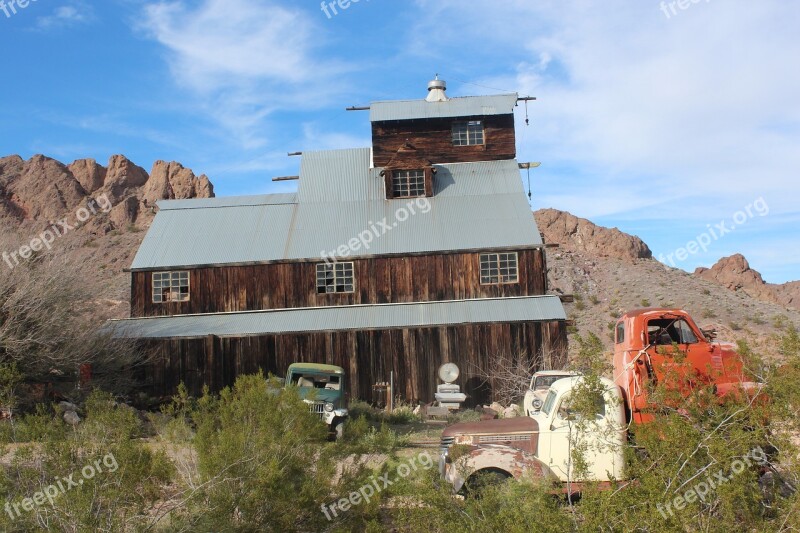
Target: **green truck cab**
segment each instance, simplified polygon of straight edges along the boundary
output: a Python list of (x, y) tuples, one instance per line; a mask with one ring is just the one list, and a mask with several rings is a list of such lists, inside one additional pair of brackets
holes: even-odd
[(346, 407), (346, 387), (345, 370), (340, 367), (331, 365), (307, 363), (295, 363), (289, 366), (285, 380), (285, 385), (298, 387), (301, 396), (310, 406), (311, 411), (318, 415), (327, 425), (331, 434), (337, 439), (342, 437), (344, 424), (348, 416), (348, 411)]

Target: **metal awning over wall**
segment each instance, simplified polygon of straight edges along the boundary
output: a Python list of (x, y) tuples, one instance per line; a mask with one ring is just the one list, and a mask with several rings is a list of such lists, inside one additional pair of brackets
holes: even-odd
[(149, 339), (198, 338), (211, 335), (221, 337), (244, 337), (277, 334), (334, 331), (399, 329), (468, 324), (565, 321), (566, 315), (558, 295), (451, 301), (307, 308), (133, 319), (111, 321), (108, 326), (116, 337)]

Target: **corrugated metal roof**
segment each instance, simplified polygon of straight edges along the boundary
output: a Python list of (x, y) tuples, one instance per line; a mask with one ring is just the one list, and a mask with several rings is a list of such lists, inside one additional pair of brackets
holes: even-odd
[(258, 195), (226, 197), (176, 200), (163, 200), (156, 202), (160, 210), (198, 209), (268, 205), (280, 205), (297, 203), (297, 193), (280, 193), (282, 194)]
[(369, 169), (370, 149), (305, 152), (301, 166), (299, 193), (294, 194), (164, 202), (133, 261), (132, 270), (278, 261), (319, 259), (322, 253), (334, 250), (363, 234), (365, 240), (372, 237), (368, 247), (352, 251), (348, 257), (501, 248), (539, 247), (542, 242), (525, 196), (516, 160), (438, 165), (433, 198), (413, 200), (386, 200), (380, 169)]
[(501, 95), (477, 96), (452, 98), (443, 102), (429, 102), (425, 100), (409, 100), (374, 102), (370, 106), (370, 122), (377, 122), (398, 120), (484, 116), (511, 114), (518, 100), (518, 93)]
[(565, 312), (558, 296), (543, 296), (397, 304), (386, 304), (294, 309), (217, 314), (134, 319), (112, 321), (109, 326), (117, 337), (140, 338), (193, 338), (211, 335), (223, 337), (236, 337), (286, 333), (428, 327), (464, 324), (521, 322), (542, 322), (566, 320)]

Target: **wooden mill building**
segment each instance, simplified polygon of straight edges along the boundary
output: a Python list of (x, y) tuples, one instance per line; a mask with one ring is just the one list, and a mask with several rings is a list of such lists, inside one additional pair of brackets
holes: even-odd
[(566, 317), (559, 297), (547, 294), (545, 248), (527, 201), (516, 158), (514, 116), (518, 94), (447, 98), (443, 81), (430, 82), (428, 99), (371, 103), (369, 110), (372, 127), (372, 148), (303, 152), (296, 193), (159, 202), (159, 211), (131, 266), (131, 318), (113, 323), (117, 334), (140, 339), (158, 352), (156, 362), (146, 368), (146, 384), (155, 395), (170, 395), (181, 381), (196, 395), (207, 385), (214, 391), (233, 383), (238, 375), (259, 372), (283, 375), (289, 364), (300, 361), (336, 364), (347, 370), (352, 398), (370, 399), (374, 383), (387, 381), (394, 370), (397, 394), (408, 400), (433, 401), (439, 365), (453, 361), (463, 370), (458, 382), (474, 403), (491, 399), (491, 383), (482, 385), (476, 369), (491, 370), (500, 356), (534, 358), (543, 352), (561, 361), (566, 357)]

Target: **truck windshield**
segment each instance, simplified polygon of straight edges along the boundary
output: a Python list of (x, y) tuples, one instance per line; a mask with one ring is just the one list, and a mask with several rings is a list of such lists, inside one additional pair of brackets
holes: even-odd
[(653, 345), (670, 345), (674, 343), (681, 344), (693, 344), (699, 342), (692, 329), (686, 321), (679, 319), (657, 319), (648, 321), (647, 327), (648, 333), (649, 343)]
[(541, 411), (546, 415), (549, 415), (554, 405), (556, 398), (556, 394), (554, 391), (550, 391), (547, 396)]
[(531, 390), (546, 390), (550, 388), (552, 384), (561, 379), (570, 376), (566, 375), (549, 375), (547, 376), (536, 376), (533, 381), (531, 385)]
[(292, 376), (291, 383), (301, 388), (311, 388), (331, 390), (340, 390), (340, 381), (339, 376), (316, 375), (312, 374), (297, 374)]

